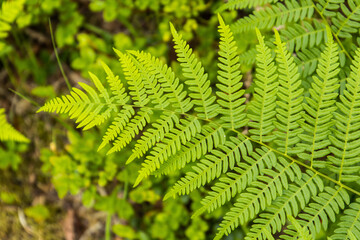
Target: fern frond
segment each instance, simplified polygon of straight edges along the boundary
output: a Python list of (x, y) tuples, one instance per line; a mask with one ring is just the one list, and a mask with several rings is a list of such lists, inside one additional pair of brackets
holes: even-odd
[(115, 117), (111, 124), (107, 129), (102, 139), (102, 142), (98, 148), (98, 152), (99, 151), (104, 147), (107, 145), (116, 138), (129, 122), (131, 118), (135, 115), (135, 111), (133, 107), (131, 106), (124, 106)]
[(269, 3), (275, 3), (279, 1), (280, 0), (229, 0), (229, 1), (221, 6), (218, 10), (218, 13), (227, 9), (231, 10), (248, 8), (252, 8), (257, 6), (261, 6), (265, 5)]
[(318, 48), (306, 49), (296, 53), (297, 55), (295, 59), (295, 62), (299, 69), (300, 75), (301, 73), (302, 78), (306, 78), (307, 76), (311, 76), (315, 71), (317, 67), (317, 65), (321, 55), (321, 50), (319, 49), (324, 49), (323, 45), (320, 45)]
[(274, 124), (278, 130), (274, 134), (278, 137), (274, 142), (279, 146), (279, 150), (287, 154), (293, 154), (300, 151), (293, 146), (299, 142), (300, 140), (298, 136), (303, 130), (299, 127), (298, 120), (301, 119), (303, 96), (302, 97), (303, 89), (299, 86), (301, 85), (300, 74), (298, 73), (298, 69), (291, 54), (286, 50), (286, 46), (281, 40), (279, 34), (275, 28), (275, 35), (276, 39), (275, 43), (277, 47), (276, 50), (276, 59), (278, 63), (279, 81), (279, 86), (277, 94), (278, 98), (276, 111), (278, 112), (276, 116), (279, 121)]
[(144, 162), (134, 185), (138, 185), (141, 181), (155, 171), (160, 168), (160, 165), (167, 161), (169, 156), (176, 154), (176, 152), (180, 150), (182, 144), (184, 145), (191, 140), (191, 138), (201, 131), (201, 125), (197, 118), (192, 118), (188, 120), (182, 118), (179, 123), (175, 126), (177, 127), (172, 129), (160, 143), (156, 144), (154, 148), (146, 158)]
[(292, 225), (299, 234), (299, 238), (303, 240), (313, 240), (312, 236), (311, 236), (309, 231), (301, 226), (300, 224), (293, 216), (289, 215), (288, 214), (288, 218)]
[(334, 33), (334, 35), (343, 38), (352, 38), (352, 34), (357, 33), (360, 26), (360, 0), (346, 0), (348, 1), (340, 0), (333, 0), (329, 1), (329, 0), (325, 1), (321, 0), (317, 5), (321, 11), (325, 16), (331, 17), (332, 24), (331, 28)]
[(266, 7), (263, 9), (258, 11), (254, 11), (252, 15), (240, 19), (232, 25), (232, 29), (234, 33), (239, 33), (255, 29), (256, 27), (260, 29), (268, 29), (277, 26), (282, 25), (293, 22), (296, 22), (305, 18), (311, 18), (314, 12), (314, 8), (311, 0), (302, 0), (298, 1), (294, 0), (290, 0), (283, 3), (278, 3), (270, 7)]
[(182, 36), (178, 34), (173, 25), (170, 22), (171, 31), (173, 36), (173, 40), (175, 44), (174, 48), (177, 54), (184, 76), (187, 80), (185, 82), (189, 87), (190, 92), (189, 95), (193, 100), (192, 102), (198, 107), (193, 108), (198, 114), (199, 117), (203, 119), (209, 119), (213, 118), (218, 115), (218, 110), (219, 106), (215, 103), (216, 97), (212, 95), (212, 89), (210, 86), (210, 82), (208, 78), (208, 74), (204, 72), (204, 68), (203, 68), (201, 63), (195, 56), (192, 52), (192, 50), (186, 42), (186, 41), (182, 39)]
[[(345, 206), (349, 204), (350, 200), (349, 196), (345, 189), (341, 187), (337, 187), (333, 188), (326, 186), (323, 191), (313, 198), (314, 202), (309, 204), (298, 216), (297, 220), (303, 228), (308, 229), (313, 237), (313, 239), (322, 228), (326, 231), (329, 224), (329, 220), (334, 223), (336, 220), (336, 216), (340, 211), (340, 210), (345, 208)], [(298, 239), (300, 232), (294, 231), (294, 227), (289, 226), (289, 230), (283, 231), (288, 235), (282, 235), (281, 239), (292, 240)]]
[(292, 52), (307, 49), (312, 49), (322, 44), (324, 39), (326, 39), (326, 25), (316, 20), (313, 21), (314, 26), (310, 23), (306, 21), (303, 21), (302, 24), (294, 24), (288, 27), (281, 31), (281, 35), (284, 39), (284, 41), (287, 45), (289, 52)]
[(215, 92), (220, 99), (217, 101), (221, 108), (219, 108), (220, 114), (222, 115), (221, 119), (225, 122), (223, 124), (225, 128), (236, 129), (244, 126), (248, 121), (244, 112), (245, 108), (244, 102), (246, 100), (243, 96), (245, 90), (241, 89), (243, 85), (241, 81), (242, 77), (240, 69), (239, 57), (237, 55), (237, 46), (229, 26), (225, 24), (220, 15), (218, 15), (219, 21), (219, 28), (220, 38), (218, 64), (219, 68), (217, 78), (219, 82), (216, 86), (220, 91)]
[(5, 109), (1, 108), (0, 109), (0, 141), (10, 141), (25, 142), (29, 142), (29, 139), (27, 138), (19, 132), (12, 126), (7, 122), (5, 113)]
[(132, 140), (150, 121), (150, 117), (153, 113), (150, 109), (146, 108), (142, 108), (136, 114), (124, 128), (120, 133), (116, 139), (113, 144), (113, 147), (106, 153), (108, 154), (115, 153), (113, 152), (119, 151), (125, 147)]
[(294, 183), (290, 184), (288, 189), (284, 191), (284, 194), (276, 198), (274, 202), (270, 206), (266, 208), (265, 212), (261, 213), (259, 217), (255, 219), (250, 231), (244, 239), (265, 239), (264, 230), (266, 230), (273, 234), (281, 231), (283, 227), (286, 223), (286, 216), (297, 216), (298, 213), (305, 208), (305, 207), (310, 201), (312, 196), (316, 196), (318, 193), (323, 191), (324, 185), (320, 177), (316, 174), (308, 170), (307, 173), (303, 173), (301, 178), (296, 180)]
[(133, 152), (127, 161), (127, 164), (131, 162), (135, 159), (141, 157), (152, 147), (158, 142), (162, 141), (167, 134), (173, 129), (175, 125), (179, 123), (179, 118), (175, 113), (169, 112), (164, 112), (156, 122), (151, 125), (153, 126), (143, 133), (143, 135), (137, 142), (132, 150)]
[(193, 168), (194, 171), (187, 173), (185, 177), (181, 178), (172, 188), (166, 195), (164, 198), (165, 199), (179, 195), (189, 194), (193, 190), (202, 186), (214, 179), (218, 177), (223, 173), (226, 173), (228, 169), (234, 169), (236, 163), (240, 164), (241, 156), (245, 156), (252, 153), (252, 146), (251, 142), (247, 139), (239, 135), (239, 138), (231, 137), (229, 141), (225, 142), (225, 144), (218, 147), (219, 148), (212, 151), (211, 150), (211, 154), (206, 155), (204, 159), (200, 160), (200, 163), (196, 164)]
[(359, 236), (360, 236), (360, 198), (358, 198), (350, 204), (346, 210), (345, 208), (344, 214), (340, 219), (340, 224), (339, 222), (338, 227), (334, 230), (334, 234), (330, 237), (335, 240), (338, 239), (342, 240), (345, 239), (356, 239), (356, 237), (354, 238), (350, 235)]
[(344, 0), (318, 0), (318, 2), (316, 5), (320, 12), (320, 14), (326, 16), (331, 17), (335, 16), (337, 11), (340, 7), (340, 5), (339, 4), (344, 2)]
[(145, 88), (149, 98), (154, 105), (155, 108), (165, 109), (170, 103), (166, 95), (158, 82), (157, 76), (155, 71), (153, 68), (153, 63), (142, 59), (138, 60), (134, 57), (130, 55), (132, 61), (139, 71), (142, 80), (145, 84)]
[(104, 70), (107, 75), (106, 79), (108, 84), (110, 87), (111, 92), (115, 99), (115, 102), (121, 105), (124, 105), (129, 102), (130, 98), (126, 92), (126, 90), (123, 84), (119, 78), (119, 76), (115, 75), (114, 74), (111, 70), (105, 63), (101, 61), (101, 64)]
[[(82, 127), (86, 130), (95, 126), (103, 123), (106, 119), (110, 118), (111, 114), (118, 112), (118, 105), (121, 104), (128, 100), (127, 95), (122, 89), (123, 87), (119, 80), (118, 82), (112, 81), (113, 87), (119, 89), (113, 93), (117, 94), (114, 95), (105, 88), (97, 77), (93, 74), (89, 73), (95, 86), (97, 91), (92, 87), (79, 81), (79, 85), (86, 91), (84, 92), (77, 88), (73, 88), (69, 95), (63, 95), (65, 96), (55, 98), (45, 103), (44, 106), (39, 109), (38, 112), (49, 112), (64, 113), (68, 115), (71, 119), (76, 118), (76, 123), (78, 123), (78, 128)], [(113, 78), (108, 75), (108, 80)], [(113, 73), (108, 72), (109, 74)]]
[(219, 125), (211, 123), (204, 126), (202, 126), (201, 133), (199, 133), (188, 142), (182, 146), (181, 150), (174, 155), (163, 164), (161, 165), (159, 169), (156, 173), (157, 175), (168, 174), (174, 172), (178, 169), (183, 169), (187, 163), (193, 162), (199, 159), (204, 155), (216, 148), (220, 145), (224, 144), (226, 140), (226, 136), (223, 127)]
[(338, 51), (338, 45), (333, 41), (330, 29), (328, 29), (328, 41), (325, 50), (321, 53), (321, 57), (316, 71), (318, 76), (313, 76), (313, 81), (312, 86), (309, 90), (310, 96), (305, 98), (306, 102), (303, 105), (304, 111), (303, 118), (305, 121), (301, 123), (301, 127), (304, 129), (304, 133), (299, 135), (300, 139), (304, 142), (297, 144), (305, 150), (298, 155), (302, 160), (310, 162), (310, 166), (319, 167), (324, 167), (325, 162), (319, 160), (329, 154), (328, 146), (331, 144), (328, 136), (330, 132), (330, 128), (333, 124), (332, 119), (333, 113), (336, 109), (335, 103), (338, 95), (337, 90), (339, 87), (339, 81), (337, 77), (339, 72)]
[(279, 158), (276, 166), (275, 167), (276, 171), (271, 169), (264, 169), (263, 172), (265, 175), (257, 177), (257, 180), (251, 184), (251, 186), (246, 188), (246, 192), (241, 193), (234, 206), (230, 211), (226, 213), (223, 220), (220, 224), (218, 231), (214, 240), (220, 240), (224, 234), (227, 235), (233, 230), (241, 224), (243, 224), (254, 217), (260, 210), (264, 210), (278, 196), (282, 196), (285, 189), (289, 189), (289, 183), (301, 178), (302, 174), (300, 168), (293, 162), (287, 162), (284, 158)]
[(243, 156), (245, 162), (241, 162), (234, 168), (234, 172), (228, 172), (226, 177), (221, 177), (217, 183), (211, 189), (206, 197), (202, 199), (201, 203), (203, 206), (194, 213), (192, 217), (198, 216), (206, 211), (210, 213), (219, 207), (230, 201), (237, 194), (241, 192), (257, 178), (262, 172), (265, 168), (270, 169), (276, 165), (276, 157), (274, 153), (270, 150), (266, 148), (259, 148), (252, 152), (251, 157)]
[(149, 53), (133, 51), (128, 51), (136, 57), (138, 61), (142, 62), (147, 64), (150, 72), (152, 72), (160, 83), (164, 93), (168, 95), (168, 98), (176, 112), (185, 113), (191, 109), (193, 105), (190, 98), (187, 96), (187, 92), (183, 90), (184, 86), (183, 84), (179, 83), (179, 79), (175, 75), (171, 68), (166, 65), (162, 63), (160, 59), (154, 57)]
[(275, 118), (276, 97), (278, 84), (276, 81), (278, 76), (276, 72), (277, 70), (270, 49), (265, 45), (263, 36), (257, 28), (256, 31), (259, 43), (256, 48), (258, 52), (256, 60), (257, 60), (257, 67), (256, 78), (254, 82), (255, 85), (253, 99), (248, 108), (249, 112), (247, 116), (251, 121), (247, 124), (253, 129), (249, 129), (252, 138), (260, 142), (269, 142), (274, 140), (275, 136), (271, 134), (275, 128), (274, 124)]
[(256, 49), (257, 48), (250, 48), (250, 49), (244, 52), (239, 55), (239, 62), (242, 64), (251, 65), (255, 63), (256, 59), (256, 57), (258, 53)]
[(23, 10), (25, 4), (25, 0), (14, 0), (10, 1), (2, 1), (0, 11), (0, 39), (2, 38), (6, 38), (8, 35), (8, 33), (11, 29), (11, 25), (16, 19)]
[(129, 93), (135, 105), (141, 106), (145, 106), (150, 100), (146, 92), (145, 84), (142, 80), (142, 78), (138, 68), (137, 68), (129, 55), (121, 52), (116, 49), (114, 49), (115, 52), (119, 57), (125, 77), (126, 80), (129, 85)]
[(360, 166), (357, 165), (360, 161), (359, 157), (360, 151), (360, 131), (359, 133), (360, 125), (358, 121), (360, 114), (360, 108), (359, 104), (360, 100), (360, 49), (358, 49), (352, 63), (350, 76), (346, 81), (345, 89), (340, 97), (340, 101), (336, 103), (339, 111), (334, 113), (335, 120), (336, 120), (334, 133), (328, 137), (333, 145), (328, 147), (332, 155), (327, 156), (331, 163), (329, 167), (330, 170), (338, 174), (338, 180), (347, 182), (351, 181), (355, 181), (359, 179), (359, 174)]

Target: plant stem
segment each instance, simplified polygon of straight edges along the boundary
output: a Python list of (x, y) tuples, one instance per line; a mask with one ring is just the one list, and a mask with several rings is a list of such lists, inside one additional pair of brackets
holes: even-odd
[(110, 231), (111, 225), (111, 221), (112, 215), (113, 214), (109, 213), (108, 212), (106, 221), (105, 236), (105, 240), (111, 240), (111, 229)]

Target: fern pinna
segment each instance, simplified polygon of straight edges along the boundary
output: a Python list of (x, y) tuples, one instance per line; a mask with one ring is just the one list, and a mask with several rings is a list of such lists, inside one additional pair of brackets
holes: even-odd
[(8, 141), (25, 142), (29, 142), (29, 139), (27, 138), (22, 134), (16, 130), (13, 126), (8, 123), (6, 117), (5, 113), (5, 109), (1, 108), (0, 109), (0, 141)]
[[(70, 94), (48, 101), (38, 112), (66, 113), (77, 121), (79, 127), (87, 129), (104, 123), (108, 118), (111, 122), (98, 149), (107, 148), (109, 153), (120, 150), (130, 142), (134, 142), (133, 152), (127, 163), (144, 158), (135, 186), (151, 175), (165, 175), (191, 165), (192, 169), (176, 182), (166, 195), (165, 199), (189, 193), (204, 186), (210, 186), (201, 202), (202, 206), (194, 214), (195, 218), (206, 212), (211, 212), (227, 203), (233, 205), (224, 216), (215, 239), (221, 239), (240, 225), (247, 224), (252, 225), (245, 239), (272, 239), (275, 234), (284, 239), (315, 238), (321, 229), (327, 230), (332, 239), (347, 239), (360, 234), (359, 146), (360, 140), (358, 117), (360, 113), (360, 49), (357, 50), (343, 91), (339, 92), (339, 47), (327, 28), (326, 42), (307, 94), (303, 92), (301, 70), (277, 31), (275, 30), (274, 55), (259, 30), (256, 30), (259, 43), (256, 48), (256, 73), (253, 81), (254, 89), (249, 101), (245, 99), (236, 44), (230, 28), (219, 15), (220, 44), (217, 83), (213, 85), (200, 62), (179, 33), (171, 26), (176, 51), (183, 73), (184, 81), (178, 78), (170, 67), (148, 53), (133, 51), (123, 53), (115, 50), (120, 59), (126, 79), (121, 80), (103, 63), (107, 78), (107, 88), (95, 75), (90, 74), (95, 87), (80, 83), (83, 90), (74, 87)], [(339, 224), (331, 224), (340, 216)], [(128, 87), (123, 86), (125, 80)]]

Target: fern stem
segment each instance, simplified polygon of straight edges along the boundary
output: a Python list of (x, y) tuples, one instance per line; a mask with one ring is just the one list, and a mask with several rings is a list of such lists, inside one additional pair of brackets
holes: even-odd
[(49, 26), (50, 32), (52, 43), (54, 49), (54, 53), (58, 63), (59, 67), (59, 68), (64, 79), (69, 90), (70, 92), (72, 88), (70, 83), (63, 69), (60, 59), (58, 55), (58, 51), (57, 50), (56, 45), (52, 28), (51, 20), (49, 17)]

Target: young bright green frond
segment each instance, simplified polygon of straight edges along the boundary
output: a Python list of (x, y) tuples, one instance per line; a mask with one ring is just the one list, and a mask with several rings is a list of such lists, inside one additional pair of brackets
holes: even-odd
[(270, 169), (276, 165), (276, 157), (274, 153), (270, 150), (266, 148), (259, 148), (252, 152), (251, 157), (243, 156), (244, 161), (237, 164), (237, 167), (234, 168), (234, 172), (228, 172), (226, 177), (221, 177), (217, 183), (213, 186), (206, 197), (202, 199), (201, 203), (203, 206), (194, 213), (193, 218), (201, 214), (206, 211), (210, 213), (230, 200), (236, 196), (236, 194), (240, 193), (258, 177), (262, 172), (264, 168)]
[(232, 10), (237, 9), (252, 8), (257, 6), (261, 6), (270, 3), (275, 3), (279, 1), (280, 0), (228, 0), (226, 3), (221, 6), (218, 10), (220, 12), (225, 10), (226, 9)]
[(252, 15), (240, 19), (232, 25), (232, 29), (234, 33), (238, 33), (247, 31), (255, 29), (256, 27), (260, 29), (268, 29), (273, 27), (282, 25), (293, 22), (296, 22), (305, 18), (311, 18), (314, 12), (314, 6), (312, 0), (298, 0), (300, 1), (293, 0), (289, 0), (284, 3), (278, 3), (270, 7), (266, 7), (263, 9), (258, 11), (254, 11)]
[[(349, 196), (345, 189), (339, 187), (333, 188), (326, 186), (323, 192), (312, 198), (314, 202), (308, 205), (298, 216), (297, 220), (303, 228), (308, 229), (312, 235), (314, 239), (316, 235), (322, 228), (326, 231), (329, 225), (329, 221), (334, 222), (336, 221), (336, 215), (349, 204), (350, 200)], [(282, 239), (291, 240), (298, 239), (300, 233), (293, 230), (293, 227), (289, 226), (290, 231), (286, 231), (286, 235), (281, 236)]]
[(334, 113), (335, 121), (335, 129), (329, 137), (332, 144), (329, 149), (332, 154), (328, 156), (328, 160), (332, 163), (329, 167), (330, 171), (337, 173), (339, 181), (350, 182), (359, 180), (359, 174), (360, 166), (357, 166), (360, 162), (359, 156), (360, 152), (360, 131), (359, 133), (360, 126), (359, 122), (360, 112), (360, 49), (358, 49), (352, 63), (350, 76), (346, 81), (345, 89), (340, 97), (340, 101), (336, 103), (339, 110)]
[(132, 154), (127, 161), (127, 164), (131, 162), (135, 159), (141, 157), (152, 147), (157, 143), (163, 140), (166, 135), (175, 127), (175, 125), (179, 123), (179, 117), (174, 113), (165, 112), (156, 122), (152, 124), (151, 128), (144, 132), (142, 137), (138, 140), (133, 149), (133, 153)]
[(253, 98), (248, 108), (249, 112), (247, 116), (250, 120), (248, 124), (251, 128), (248, 132), (251, 134), (252, 138), (260, 142), (269, 142), (275, 139), (275, 137), (272, 133), (275, 128), (274, 124), (275, 118), (276, 97), (278, 84), (276, 81), (278, 76), (277, 73), (277, 69), (270, 49), (265, 45), (263, 36), (257, 28), (256, 31), (258, 37), (259, 43), (256, 48), (258, 52), (256, 60), (257, 59), (256, 79), (254, 81), (255, 86), (254, 91)]
[(263, 210), (272, 203), (273, 200), (278, 196), (283, 196), (284, 190), (289, 188), (289, 183), (300, 179), (302, 175), (300, 168), (294, 162), (288, 163), (284, 158), (279, 158), (276, 166), (275, 167), (276, 171), (272, 169), (263, 169), (263, 175), (257, 177), (256, 181), (252, 182), (250, 186), (246, 188), (246, 192), (242, 192), (231, 209), (226, 214), (218, 229), (218, 232), (214, 240), (218, 240), (222, 239), (223, 235), (228, 235), (233, 230), (241, 224), (243, 224), (253, 218), (258, 214), (260, 210)]
[(153, 67), (153, 63), (152, 62), (141, 59), (137, 59), (131, 55), (130, 56), (133, 62), (139, 70), (140, 75), (141, 73), (141, 79), (143, 83), (144, 81), (147, 94), (155, 108), (165, 109), (170, 103), (168, 99), (166, 94), (164, 94), (164, 90), (158, 82), (157, 76), (155, 71)]
[(150, 99), (147, 94), (144, 82), (142, 81), (142, 77), (140, 73), (140, 69), (137, 68), (134, 63), (132, 58), (127, 54), (125, 54), (115, 49), (114, 50), (118, 56), (119, 56), (123, 71), (128, 84), (129, 84), (129, 93), (135, 105), (142, 106), (144, 106), (149, 103)]
[(0, 39), (2, 38), (6, 38), (8, 35), (8, 33), (11, 29), (11, 25), (16, 19), (22, 11), (24, 7), (25, 3), (25, 0), (13, 0), (11, 1), (2, 1), (0, 11)]
[(102, 66), (107, 75), (106, 80), (107, 78), (107, 83), (109, 84), (111, 92), (115, 99), (115, 102), (122, 105), (126, 104), (130, 99), (123, 84), (119, 78), (119, 76), (115, 75), (114, 74), (111, 70), (105, 63), (101, 61)]
[(358, 198), (350, 204), (346, 210), (345, 208), (344, 214), (340, 219), (340, 223), (339, 223), (337, 228), (334, 230), (334, 234), (330, 237), (335, 240), (351, 239), (349, 240), (356, 239), (355, 235), (356, 236), (360, 236), (360, 199)]
[(76, 123), (78, 123), (78, 128), (82, 127), (86, 130), (101, 124), (106, 120), (114, 113), (118, 112), (118, 105), (124, 102), (127, 98), (125, 93), (121, 94), (122, 98), (120, 100), (119, 95), (114, 95), (105, 88), (97, 77), (93, 74), (89, 73), (97, 90), (87, 84), (79, 82), (79, 84), (85, 91), (85, 92), (77, 88), (73, 88), (69, 95), (65, 95), (61, 97), (57, 97), (45, 103), (46, 104), (37, 111), (40, 112), (49, 112), (64, 113), (68, 115), (71, 119), (76, 118)]
[(212, 89), (210, 86), (210, 82), (208, 78), (208, 74), (204, 70), (201, 63), (195, 56), (192, 52), (192, 50), (186, 42), (186, 41), (182, 39), (182, 36), (178, 34), (173, 25), (170, 22), (171, 31), (173, 36), (173, 40), (175, 44), (174, 47), (178, 57), (178, 61), (179, 61), (182, 68), (183, 74), (186, 79), (185, 84), (189, 86), (189, 96), (193, 99), (192, 101), (197, 107), (194, 108), (200, 118), (206, 119), (210, 119), (216, 117), (218, 113), (219, 106), (215, 103), (216, 97), (212, 95)]
[(153, 74), (154, 74), (158, 81), (161, 85), (161, 87), (166, 95), (168, 95), (168, 98), (176, 112), (185, 113), (189, 111), (192, 107), (191, 99), (187, 96), (187, 92), (183, 90), (184, 86), (183, 84), (179, 83), (179, 79), (175, 75), (171, 68), (166, 65), (162, 63), (160, 59), (154, 57), (149, 53), (132, 51), (128, 51), (132, 54), (135, 55), (138, 61), (148, 64), (149, 70)]
[(204, 159), (203, 159), (197, 164), (193, 168), (194, 171), (187, 173), (185, 177), (181, 178), (166, 195), (164, 199), (178, 195), (188, 194), (195, 189), (200, 187), (208, 183), (216, 178), (220, 177), (221, 174), (226, 173), (230, 169), (234, 169), (236, 163), (239, 164), (241, 160), (241, 156), (245, 156), (252, 153), (252, 146), (251, 142), (247, 139), (239, 136), (239, 138), (231, 137), (229, 141), (225, 142), (225, 144), (218, 147), (218, 149), (211, 151), (211, 154), (206, 155)]
[(132, 117), (134, 116), (135, 112), (134, 108), (130, 106), (123, 106), (125, 107), (118, 112), (111, 124), (107, 129), (102, 139), (102, 143), (100, 145), (98, 149), (98, 151), (109, 144), (111, 140), (112, 141), (116, 138), (129, 122)]
[(300, 123), (305, 133), (298, 135), (303, 142), (298, 144), (305, 151), (297, 155), (303, 160), (310, 162), (310, 166), (319, 167), (324, 167), (325, 162), (320, 160), (329, 154), (328, 146), (330, 145), (330, 141), (328, 137), (330, 133), (330, 128), (333, 124), (332, 117), (333, 117), (333, 113), (337, 108), (335, 104), (338, 95), (337, 90), (339, 87), (339, 81), (337, 77), (339, 70), (338, 46), (332, 39), (331, 33), (329, 33), (329, 38), (325, 50), (321, 53), (321, 57), (316, 71), (318, 76), (313, 76), (313, 82), (309, 91), (310, 96), (305, 98), (306, 102), (302, 104), (305, 111), (303, 115), (304, 122)]
[(180, 150), (182, 144), (184, 145), (191, 140), (191, 138), (201, 131), (201, 125), (199, 121), (195, 118), (189, 119), (181, 119), (177, 125), (176, 123), (176, 128), (171, 129), (164, 139), (159, 143), (156, 144), (150, 153), (146, 158), (139, 173), (138, 177), (134, 185), (138, 185), (142, 180), (147, 177), (152, 173), (159, 169), (161, 164), (162, 164), (168, 160), (169, 156), (176, 154), (176, 152)]
[(221, 118), (224, 122), (223, 124), (225, 128), (237, 129), (244, 126), (249, 121), (246, 118), (245, 107), (244, 103), (246, 99), (243, 96), (245, 90), (241, 89), (243, 85), (241, 81), (242, 77), (240, 69), (239, 57), (237, 55), (237, 46), (229, 26), (225, 24), (220, 15), (218, 15), (219, 21), (219, 28), (220, 38), (218, 64), (219, 68), (217, 78), (219, 82), (216, 86), (219, 90), (216, 93), (219, 98), (217, 102), (220, 106), (219, 110), (222, 117)]
[(219, 125), (211, 123), (201, 127), (201, 133), (199, 133), (188, 142), (182, 146), (181, 150), (171, 157), (165, 163), (161, 165), (159, 169), (156, 173), (156, 175), (169, 174), (185, 167), (187, 163), (193, 162), (199, 159), (204, 155), (216, 148), (220, 145), (224, 144), (226, 140), (226, 136), (223, 127)]
[(301, 84), (300, 76), (298, 69), (290, 52), (286, 48), (285, 44), (281, 40), (278, 32), (274, 28), (276, 40), (275, 43), (277, 47), (276, 50), (276, 60), (278, 64), (278, 70), (279, 74), (278, 79), (279, 85), (277, 93), (278, 98), (276, 111), (278, 111), (276, 115), (278, 122), (275, 122), (275, 125), (278, 130), (274, 133), (278, 139), (274, 141), (279, 147), (280, 151), (286, 154), (293, 154), (302, 151), (294, 147), (300, 140), (298, 136), (302, 131), (297, 120), (301, 119), (303, 96), (302, 97), (303, 90)]
[(305, 207), (310, 201), (312, 197), (323, 191), (324, 185), (320, 177), (312, 172), (307, 170), (307, 173), (303, 173), (301, 178), (296, 180), (294, 183), (290, 184), (288, 189), (284, 191), (284, 194), (276, 198), (274, 202), (270, 206), (266, 208), (266, 211), (260, 214), (258, 218), (255, 219), (250, 231), (245, 238), (246, 240), (251, 239), (266, 239), (264, 234), (264, 230), (268, 230), (272, 234), (282, 231), (283, 227), (287, 221), (287, 216), (297, 216), (299, 212), (305, 208)]
[(29, 142), (29, 139), (28, 139), (14, 128), (14, 127), (10, 125), (7, 121), (5, 113), (5, 109), (1, 108), (0, 109), (0, 141), (10, 141), (25, 142)]
[(130, 142), (150, 121), (150, 117), (153, 113), (150, 109), (146, 108), (141, 108), (135, 115), (119, 134), (114, 142), (112, 147), (108, 152), (107, 154), (110, 154), (114, 152), (122, 150), (126, 145), (130, 143)]

